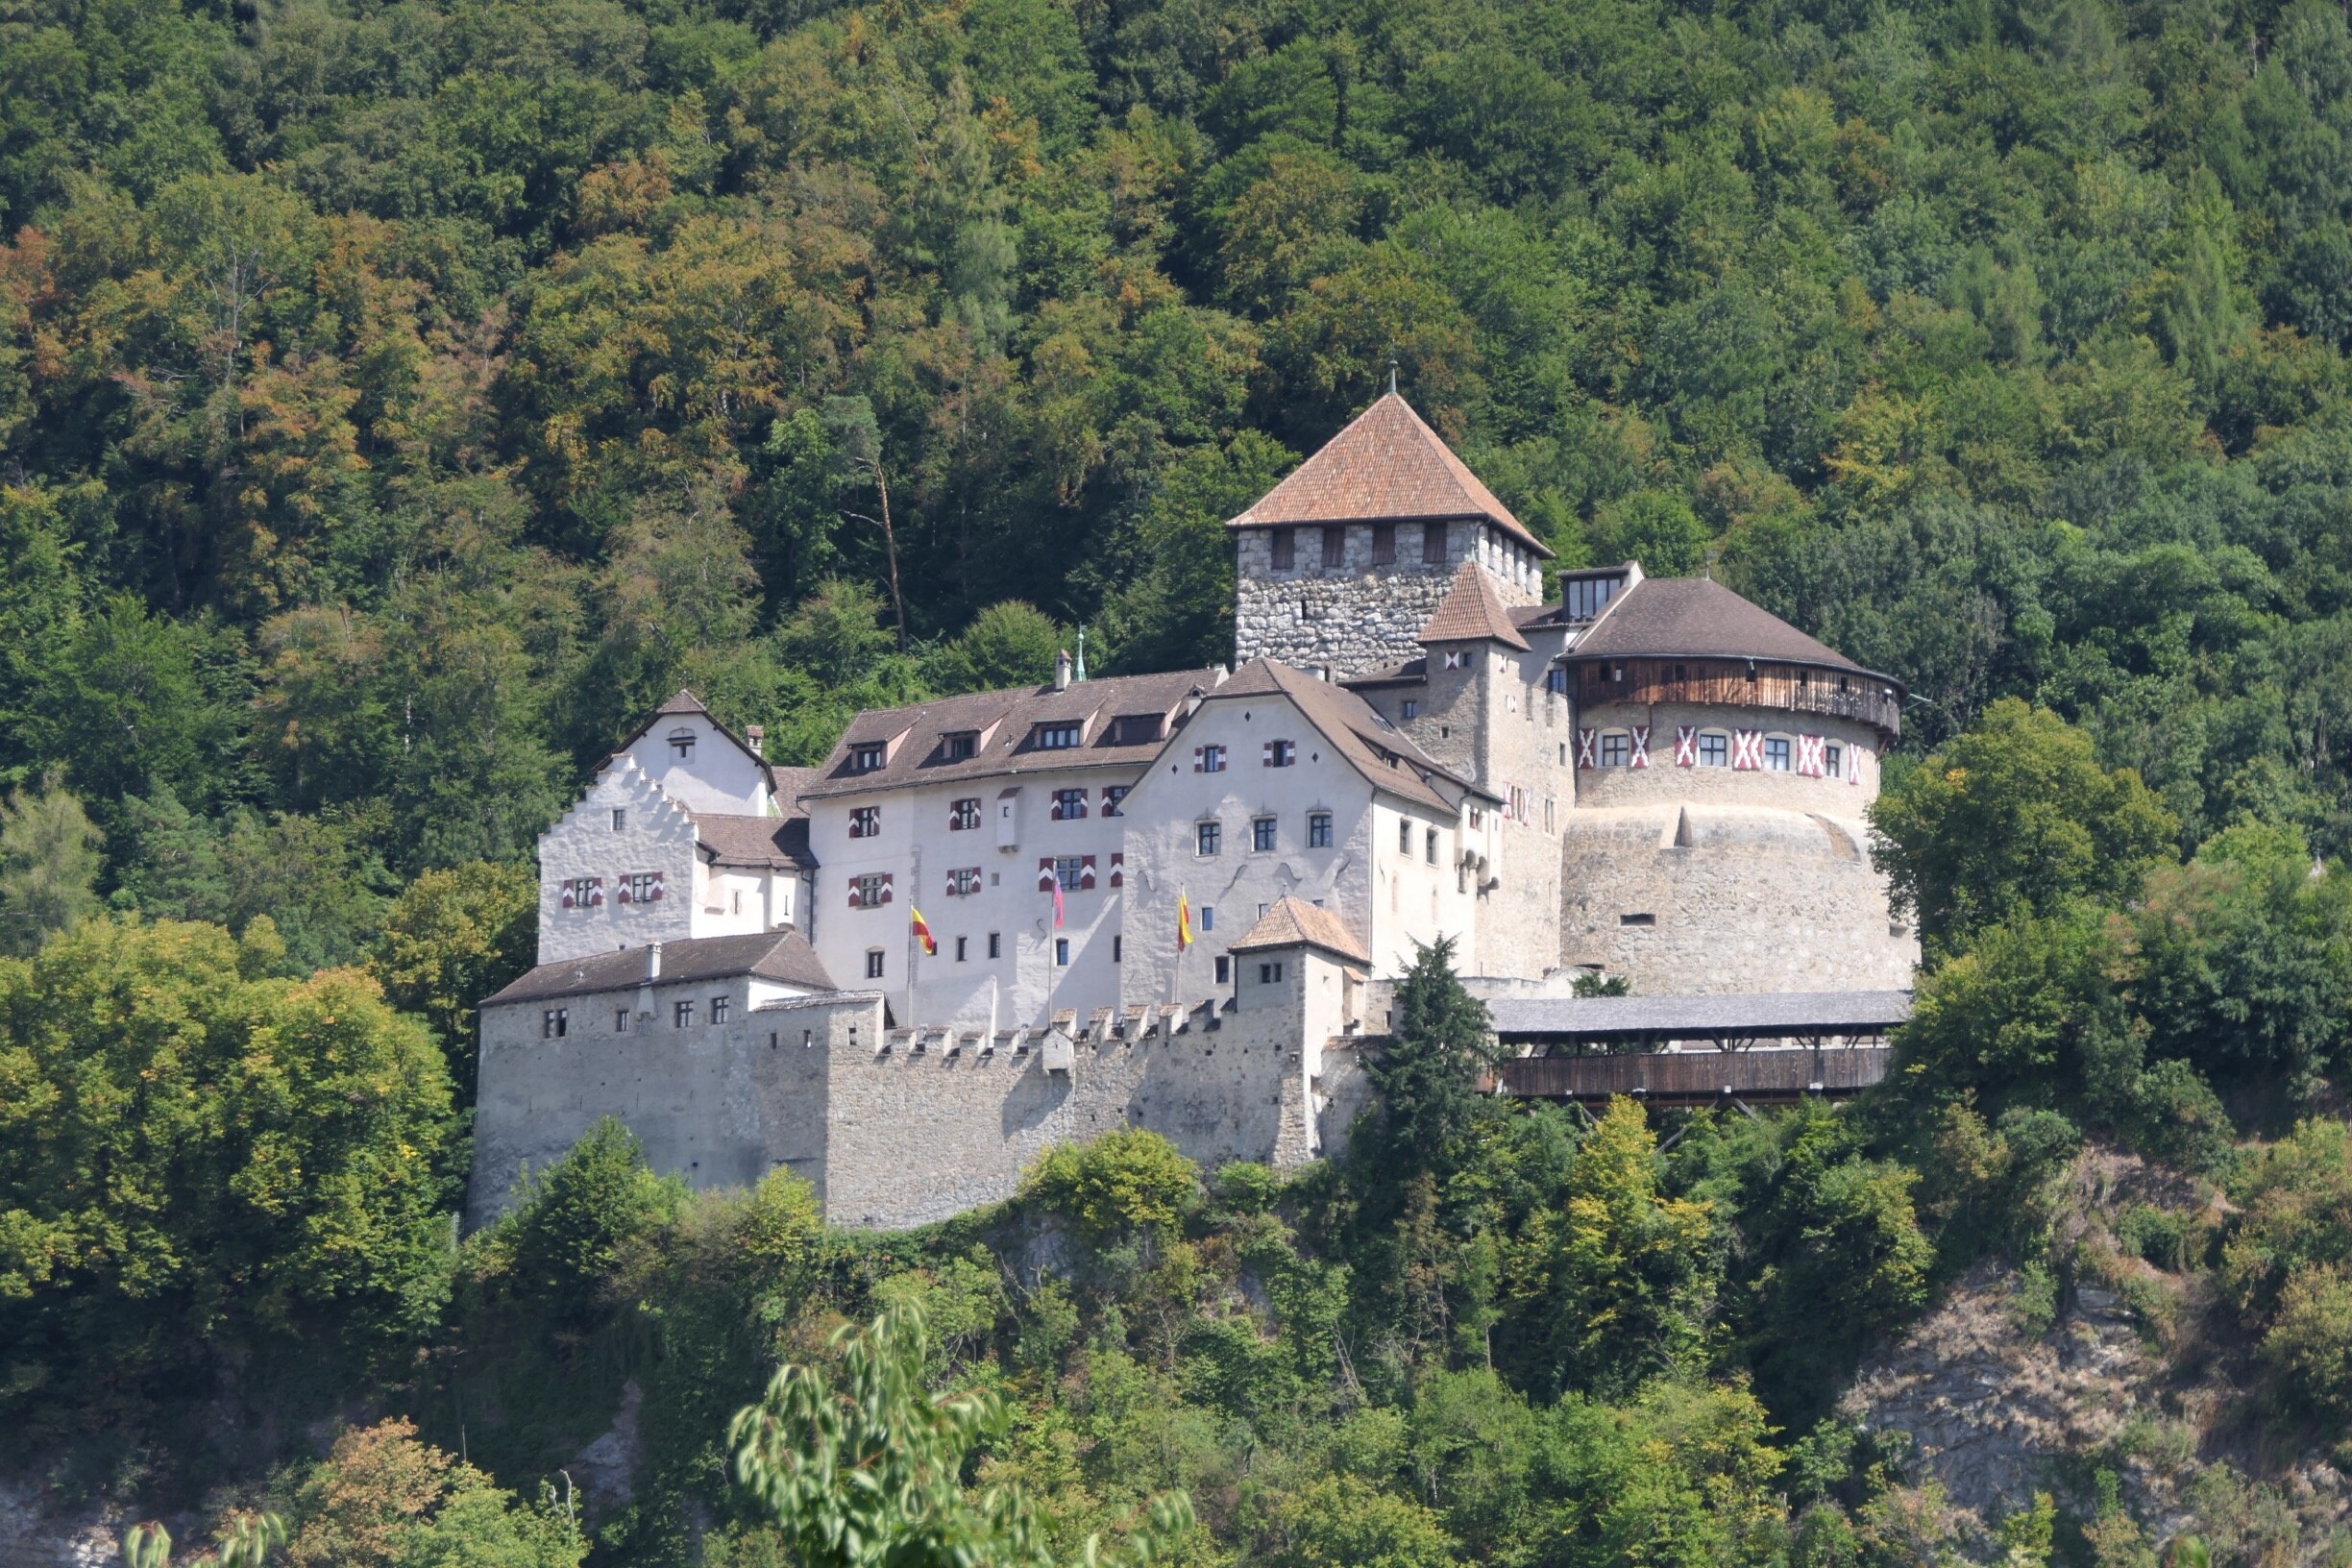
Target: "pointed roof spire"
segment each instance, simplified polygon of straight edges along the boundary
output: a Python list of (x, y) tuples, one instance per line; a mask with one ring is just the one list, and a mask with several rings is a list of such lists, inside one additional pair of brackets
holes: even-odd
[(1462, 561), (1445, 597), (1417, 640), (1424, 644), (1491, 640), (1524, 650), (1530, 649), (1493, 587), (1491, 578), (1472, 560)]
[(1388, 380), (1387, 393), (1391, 396), (1398, 395), (1398, 360), (1393, 355), (1388, 361)]
[(1392, 388), (1246, 511), (1227, 523), (1233, 528), (1326, 523), (1431, 521), (1474, 518), (1489, 521), (1541, 556), (1552, 554)]

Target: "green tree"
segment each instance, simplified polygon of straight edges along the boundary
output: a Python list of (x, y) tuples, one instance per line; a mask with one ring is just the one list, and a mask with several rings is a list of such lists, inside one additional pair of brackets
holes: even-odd
[(589, 1549), (572, 1508), (544, 1494), (537, 1508), (525, 1506), (484, 1472), (417, 1439), (413, 1424), (397, 1419), (341, 1432), (326, 1458), (303, 1468), (289, 1497), (286, 1560), (291, 1568), (577, 1568)]
[[(935, 1568), (982, 1562), (1050, 1567), (1056, 1559), (1038, 1510), (1019, 1487), (1004, 1483), (968, 1494), (961, 1481), (968, 1458), (980, 1443), (1003, 1431), (1007, 1415), (999, 1398), (982, 1387), (940, 1395), (924, 1387), (929, 1339), (919, 1312), (901, 1305), (864, 1327), (845, 1325), (835, 1336), (836, 1366), (788, 1364), (776, 1373), (760, 1401), (737, 1412), (728, 1433), (735, 1480), (803, 1568), (861, 1568), (864, 1564)], [(1141, 1565), (1191, 1525), (1189, 1501), (1177, 1493), (1153, 1502), (1147, 1522), (1131, 1531), (1112, 1560)], [(1105, 1557), (1091, 1535), (1073, 1559), (1090, 1567)]]
[(77, 1421), (74, 1409), (136, 1409), (161, 1380), (286, 1336), (362, 1349), (402, 1343), (432, 1326), (448, 1286), (450, 1092), (445, 1066), (424, 1025), (393, 1012), (364, 975), (336, 970), (300, 981), (265, 977), (281, 961), (261, 921), (241, 945), (217, 927), (130, 919), (89, 919), (27, 960), (0, 961), (0, 1076), (13, 1087), (0, 1105), (0, 1328), (9, 1348), (8, 1405), (22, 1422)]
[(1087, 1235), (1099, 1239), (1137, 1230), (1163, 1232), (1172, 1229), (1199, 1199), (1199, 1168), (1161, 1134), (1140, 1128), (1119, 1128), (1083, 1144), (1056, 1144), (1032, 1164), (1022, 1177), (1021, 1194), (1075, 1220)]
[(1413, 962), (1397, 986), (1392, 1032), (1388, 1043), (1366, 1062), (1365, 1073), (1381, 1096), (1375, 1161), (1384, 1181), (1449, 1168), (1479, 1107), (1476, 1075), (1491, 1060), (1491, 1025), (1484, 1006), (1469, 994), (1454, 972), (1455, 939), (1443, 936), (1432, 944), (1417, 946)]
[(617, 1267), (636, 1248), (674, 1220), (686, 1200), (683, 1182), (656, 1175), (648, 1164), (640, 1140), (617, 1118), (606, 1116), (547, 1171), (527, 1173), (516, 1203), (484, 1238), (501, 1281), (511, 1294), (558, 1322), (576, 1327), (591, 1320)]
[(1062, 628), (1032, 605), (1016, 600), (988, 606), (936, 659), (942, 676), (933, 683), (944, 691), (977, 691), (1041, 685), (1052, 678), (1056, 655), (1070, 646)]
[(2007, 698), (1988, 707), (1979, 723), (1893, 780), (1870, 811), (1882, 843), (1873, 850), (1899, 912), (1915, 915), (1931, 956), (1940, 955), (1976, 931), (2015, 916), (2056, 915), (2076, 898), (2118, 901), (2137, 891), (2146, 870), (2167, 854), (2179, 824), (2129, 769), (2110, 771), (2097, 764), (2090, 736), (2049, 712)]
[(443, 1043), (461, 1102), (472, 1099), (478, 1049), (476, 1005), (530, 968), (535, 955), (539, 881), (530, 865), (473, 863), (443, 870), (425, 870), (393, 901), (366, 965), (394, 1006), (424, 1016)]
[(37, 796), (19, 790), (0, 809), (0, 953), (26, 954), (36, 950), (54, 934), (71, 929), (99, 907), (95, 885), (100, 871), (103, 836), (53, 772)]

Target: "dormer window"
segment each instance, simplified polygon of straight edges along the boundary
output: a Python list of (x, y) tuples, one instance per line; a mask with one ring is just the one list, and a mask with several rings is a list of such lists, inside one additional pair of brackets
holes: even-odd
[(949, 732), (943, 737), (943, 760), (953, 762), (971, 759), (978, 750), (978, 735), (976, 731)]
[(1160, 740), (1163, 721), (1160, 715), (1132, 715), (1119, 718), (1115, 723), (1116, 744), (1125, 745), (1148, 744)]
[(666, 739), (675, 760), (682, 761), (691, 761), (696, 742), (696, 732), (690, 728), (680, 728), (670, 733)]
[(1038, 724), (1035, 733), (1035, 746), (1041, 749), (1077, 748), (1082, 743), (1082, 724), (1075, 722), (1057, 722)]
[(852, 772), (865, 772), (878, 771), (886, 764), (887, 745), (881, 742), (866, 742), (853, 745), (850, 751), (850, 764)]

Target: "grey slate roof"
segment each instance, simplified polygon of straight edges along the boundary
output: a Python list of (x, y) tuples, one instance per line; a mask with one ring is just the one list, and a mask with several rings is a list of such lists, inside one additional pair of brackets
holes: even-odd
[(803, 812), (784, 819), (699, 812), (693, 814), (697, 837), (716, 865), (758, 869), (783, 868), (815, 869), (809, 850), (808, 819)]
[(1869, 674), (1860, 666), (1721, 584), (1705, 578), (1647, 578), (1617, 596), (1567, 654), (1574, 661), (1604, 657), (1698, 657), (1752, 658)]
[(1843, 992), (1572, 998), (1506, 997), (1486, 1004), (1498, 1036), (1504, 1039), (1561, 1039), (1643, 1034), (1670, 1035), (1680, 1029), (1696, 1035), (1741, 1031), (1795, 1033), (1818, 1030), (1825, 1033), (1875, 1032), (1900, 1023), (1910, 1017), (1913, 993), (1908, 991)]
[[(795, 931), (675, 940), (662, 944), (661, 972), (652, 983), (662, 984), (728, 978), (744, 975), (821, 991), (838, 990), (805, 938)], [(635, 988), (646, 979), (647, 948), (640, 946), (539, 966), (519, 977), (481, 1005), (554, 1000)]]
[[(1138, 766), (1152, 759), (1182, 717), (1181, 707), (1193, 693), (1214, 691), (1225, 673), (1213, 668), (1074, 682), (1062, 692), (1049, 685), (963, 695), (900, 708), (864, 711), (854, 719), (826, 761), (797, 782), (800, 800), (850, 795), (918, 783), (974, 780), (1036, 772), (1059, 772), (1097, 766)], [(1032, 743), (1039, 723), (1075, 721), (1085, 725), (1081, 747), (1042, 749)], [(878, 742), (890, 746), (884, 768), (861, 772), (849, 767), (853, 747)], [(1152, 717), (1164, 723), (1148, 739), (1128, 743), (1114, 727), (1114, 720)], [(944, 736), (977, 732), (982, 739), (974, 756), (947, 761)]]
[(1220, 701), (1277, 694), (1287, 697), (1346, 763), (1374, 787), (1445, 812), (1457, 810), (1464, 793), (1494, 800), (1499, 797), (1447, 771), (1355, 693), (1269, 659), (1253, 660), (1210, 697)]

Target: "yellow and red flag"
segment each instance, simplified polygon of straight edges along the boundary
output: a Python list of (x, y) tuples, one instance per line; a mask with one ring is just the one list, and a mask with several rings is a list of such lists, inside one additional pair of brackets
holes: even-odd
[(910, 905), (912, 934), (919, 939), (926, 955), (937, 956), (938, 944), (928, 924), (919, 909)]
[(1188, 893), (1180, 893), (1178, 913), (1177, 933), (1180, 953), (1188, 949), (1194, 940)]

